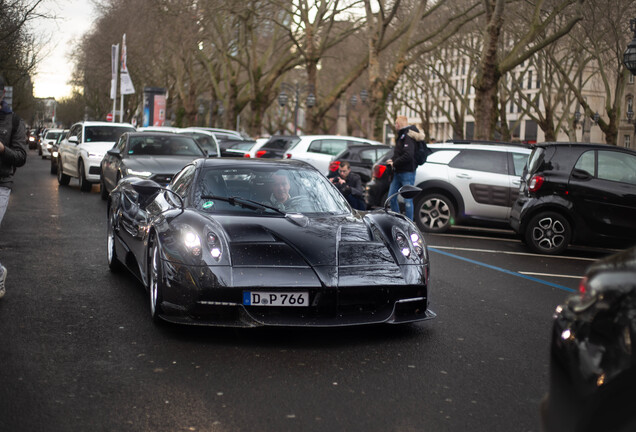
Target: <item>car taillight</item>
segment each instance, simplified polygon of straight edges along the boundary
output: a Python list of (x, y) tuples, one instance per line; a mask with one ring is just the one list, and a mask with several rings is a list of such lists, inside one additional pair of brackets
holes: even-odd
[(288, 159), (291, 159), (292, 158), (292, 154), (290, 153), (286, 153), (285, 157)]
[(257, 158), (261, 158), (263, 156), (267, 153), (265, 150), (261, 150), (256, 152), (256, 156)]
[(378, 165), (375, 165), (373, 168), (373, 177), (376, 178), (381, 178), (386, 170), (386, 165), (380, 165), (382, 164)]
[(531, 178), (531, 179), (528, 185), (528, 188), (530, 192), (535, 192), (539, 190), (544, 182), (545, 178), (542, 176), (536, 175)]
[(588, 290), (587, 286), (588, 282), (588, 280), (587, 276), (584, 276), (581, 280), (578, 288), (579, 294), (584, 295), (586, 294)]
[(341, 163), (340, 161), (332, 161), (329, 166), (329, 170), (330, 172), (334, 172), (338, 171), (339, 168)]
[(251, 158), (250, 157), (249, 153), (245, 153), (243, 157), (247, 158)]

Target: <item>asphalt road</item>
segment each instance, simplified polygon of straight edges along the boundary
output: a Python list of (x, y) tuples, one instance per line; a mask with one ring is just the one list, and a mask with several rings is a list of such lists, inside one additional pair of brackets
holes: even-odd
[(151, 324), (146, 292), (131, 275), (110, 273), (105, 257), (106, 207), (95, 185), (91, 193), (80, 193), (77, 180), (62, 188), (49, 172), (49, 163), (30, 150), (27, 165), (18, 171), (8, 211), (0, 229), (0, 261), (8, 268), (7, 295), (0, 302), (0, 431), (519, 431), (540, 431), (539, 403), (547, 388), (548, 356), (551, 315), (556, 305), (578, 286), (578, 279), (592, 260), (610, 253), (606, 250), (574, 249), (565, 257), (544, 257), (531, 254), (508, 233), (490, 233), (456, 230), (447, 235), (427, 236), (431, 258), (431, 307), (439, 316), (435, 320), (411, 325), (324, 329), (263, 328), (259, 329), (198, 328)]

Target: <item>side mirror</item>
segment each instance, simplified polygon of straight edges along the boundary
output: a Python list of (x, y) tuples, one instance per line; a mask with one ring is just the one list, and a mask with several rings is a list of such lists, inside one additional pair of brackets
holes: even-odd
[(391, 199), (396, 196), (399, 195), (406, 199), (412, 199), (416, 197), (422, 190), (421, 188), (414, 186), (410, 185), (406, 185), (401, 187), (398, 191), (387, 198), (384, 204), (384, 209), (387, 210), (389, 209)]
[(107, 151), (108, 156), (109, 155), (117, 158), (121, 158), (121, 154), (119, 149), (117, 148), (113, 148)]
[(68, 138), (68, 142), (74, 144), (78, 144), (79, 142), (78, 137), (76, 136), (72, 136)]
[(175, 192), (170, 189), (163, 187), (157, 183), (151, 180), (147, 179), (142, 179), (135, 177), (127, 177), (121, 181), (128, 181), (134, 190), (139, 194), (143, 196), (153, 196), (161, 190), (169, 192), (173, 196), (177, 197), (180, 203), (180, 208), (182, 211), (185, 207), (184, 202), (182, 197)]

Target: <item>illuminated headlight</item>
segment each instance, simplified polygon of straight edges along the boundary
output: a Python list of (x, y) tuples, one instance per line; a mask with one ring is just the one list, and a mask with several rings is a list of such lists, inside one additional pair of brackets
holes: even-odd
[(201, 246), (201, 241), (198, 235), (192, 231), (185, 231), (183, 235), (183, 241), (185, 246), (192, 255), (196, 256), (200, 256), (202, 251)]
[(29, 141), (33, 141), (31, 142), (35, 141), (35, 138), (34, 137), (29, 137)]
[(411, 250), (409, 246), (405, 236), (401, 233), (397, 232), (399, 233), (396, 233), (395, 238), (397, 244), (401, 252), (405, 257), (409, 257), (411, 253)]
[(411, 232), (410, 235), (410, 240), (413, 247), (413, 249), (418, 257), (422, 258), (425, 254), (425, 250), (424, 243), (420, 234), (415, 232)]
[(128, 169), (127, 172), (128, 175), (135, 176), (143, 178), (149, 178), (151, 175), (152, 177), (152, 172), (146, 171), (139, 171)]
[(212, 257), (217, 261), (221, 259), (222, 251), (221, 244), (217, 235), (212, 232), (208, 232), (206, 237), (207, 243), (208, 248)]
[(56, 151), (55, 150), (52, 154), (52, 155), (54, 158), (58, 157), (58, 152)]

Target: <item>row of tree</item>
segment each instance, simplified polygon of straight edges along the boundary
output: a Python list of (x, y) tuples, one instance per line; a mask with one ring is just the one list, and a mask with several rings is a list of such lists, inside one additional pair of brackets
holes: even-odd
[[(605, 87), (605, 111), (599, 124), (609, 141), (615, 144), (627, 74), (620, 57), (630, 36), (626, 22), (635, 0), (533, 0), (447, 0), (435, 2), (416, 0), (314, 0), (241, 0), (230, 2), (219, 0), (110, 0), (101, 5), (92, 31), (85, 35), (73, 53), (73, 83), (79, 91), (59, 105), (59, 114), (89, 114), (103, 118), (110, 109), (110, 46), (127, 33), (129, 71), (137, 87), (158, 86), (167, 88), (175, 123), (184, 126), (204, 122), (235, 129), (237, 117), (250, 135), (283, 131), (292, 120), (295, 93), (284, 111), (276, 102), (284, 83), (298, 84), (301, 105), (308, 93), (315, 95), (315, 104), (305, 107), (306, 134), (334, 130), (341, 102), (364, 89), (366, 134), (380, 139), (390, 106), (395, 108), (414, 99), (400, 96), (410, 92), (420, 96), (415, 108), (426, 126), (441, 109), (453, 125), (456, 136), (462, 136), (465, 115), (475, 117), (475, 138), (491, 139), (497, 131), (509, 138), (510, 132), (504, 107), (514, 100), (552, 139), (560, 129), (573, 134), (573, 106), (581, 105), (584, 117), (594, 116), (581, 89), (585, 81), (599, 75)], [(523, 89), (524, 77), (519, 68), (534, 72), (542, 86), (530, 99)], [(126, 98), (126, 120), (130, 120), (142, 102), (141, 91)], [(468, 81), (452, 79), (462, 61), (470, 72)], [(469, 104), (468, 87), (473, 87), (474, 101)]]

